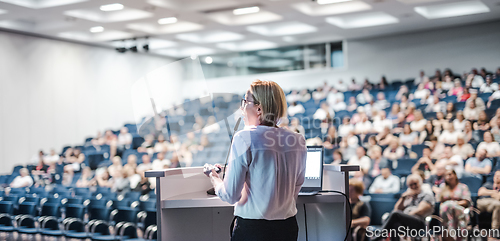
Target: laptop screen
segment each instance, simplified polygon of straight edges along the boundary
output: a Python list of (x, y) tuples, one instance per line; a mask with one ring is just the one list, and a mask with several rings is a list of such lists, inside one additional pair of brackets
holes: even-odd
[(308, 146), (307, 149), (306, 167), (305, 174), (305, 180), (302, 186), (301, 190), (302, 192), (315, 191), (322, 191), (323, 161), (323, 155), (324, 150), (322, 146)]

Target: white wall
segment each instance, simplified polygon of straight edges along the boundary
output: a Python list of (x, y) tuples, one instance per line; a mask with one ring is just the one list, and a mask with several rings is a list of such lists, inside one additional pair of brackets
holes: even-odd
[[(305, 87), (309, 88), (319, 86), (326, 80), (332, 84), (336, 83), (340, 79), (348, 82), (354, 77), (360, 83), (367, 77), (372, 81), (379, 81), (384, 73), (389, 81), (397, 79), (403, 80), (417, 76), (421, 68), (430, 75), (434, 74), (437, 67), (443, 70), (450, 67), (454, 72), (461, 73), (468, 71), (473, 67), (479, 68), (484, 67), (491, 71), (493, 71), (500, 66), (500, 21), (487, 23), (421, 32), (367, 39), (347, 41), (347, 66), (342, 69), (311, 70), (263, 74), (247, 76), (237, 76), (212, 79), (208, 82), (211, 87), (219, 92), (229, 92), (242, 93), (246, 90), (253, 79), (267, 79), (276, 81), (286, 90)], [(196, 88), (196, 83), (191, 83), (184, 88), (191, 89)]]
[(131, 53), (121, 54), (111, 49), (83, 45), (4, 32), (0, 32), (0, 173), (10, 173), (14, 165), (27, 163), (31, 157), (41, 149), (47, 152), (54, 147), (58, 153), (64, 145), (82, 144), (85, 137), (94, 136), (98, 130), (104, 130), (108, 128), (117, 129), (126, 122), (134, 122), (130, 96), (130, 85), (150, 71), (171, 62), (169, 59)]

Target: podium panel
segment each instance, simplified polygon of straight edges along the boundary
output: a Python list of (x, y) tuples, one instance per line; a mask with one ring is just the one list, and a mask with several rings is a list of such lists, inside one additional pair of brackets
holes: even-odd
[[(156, 177), (157, 207), (158, 240), (173, 241), (195, 241), (199, 240), (230, 241), (230, 226), (233, 219), (234, 206), (222, 201), (216, 196), (211, 196), (205, 193), (211, 186), (210, 180), (203, 173), (203, 167), (189, 167), (146, 172), (146, 177)], [(345, 198), (342, 194), (329, 192), (311, 196), (299, 196), (297, 200), (297, 219), (299, 227), (299, 240), (304, 241), (336, 240), (343, 241), (346, 233), (347, 220), (350, 220)], [(339, 166), (329, 165), (324, 165), (323, 190), (330, 190), (339, 191), (348, 195), (348, 171), (358, 171), (360, 166), (351, 166), (343, 165)]]

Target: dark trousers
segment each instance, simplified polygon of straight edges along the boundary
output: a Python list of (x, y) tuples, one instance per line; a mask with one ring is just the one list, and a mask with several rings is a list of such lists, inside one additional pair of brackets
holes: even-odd
[(232, 230), (232, 234), (231, 241), (297, 241), (298, 235), (298, 226), (297, 221), (295, 216), (294, 216), (284, 220), (279, 220), (245, 219), (240, 217), (236, 217), (234, 223), (234, 227)]
[[(414, 216), (406, 214), (401, 211), (395, 211), (390, 214), (390, 215), (383, 226), (382, 225), (382, 229), (398, 229), (398, 227), (402, 226), (407, 227), (410, 229), (425, 229), (426, 225), (425, 225), (424, 221)], [(400, 237), (391, 237), (391, 240), (400, 240)]]

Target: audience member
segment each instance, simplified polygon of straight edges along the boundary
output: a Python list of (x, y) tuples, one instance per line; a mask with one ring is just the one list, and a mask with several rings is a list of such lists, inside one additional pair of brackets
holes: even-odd
[(477, 121), (473, 124), (473, 129), (476, 130), (482, 131), (486, 131), (490, 130), (491, 126), (490, 125), (490, 120), (489, 120), (485, 111), (481, 111), (479, 114)]
[(368, 173), (371, 167), (371, 162), (370, 158), (366, 155), (366, 151), (363, 146), (362, 148), (361, 146), (356, 149), (356, 155), (350, 158), (347, 164), (350, 165), (359, 165), (362, 172), (363, 171), (364, 173)]
[(328, 149), (339, 147), (342, 137), (338, 136), (335, 126), (330, 126), (328, 130), (327, 134), (324, 138), (323, 142), (323, 146)]
[(373, 96), (370, 93), (368, 89), (364, 88), (362, 91), (362, 93), (358, 94), (356, 98), (357, 98), (358, 103), (360, 103), (362, 105), (366, 104), (372, 101), (373, 100)]
[(297, 101), (305, 102), (309, 101), (311, 98), (311, 94), (309, 93), (307, 89), (304, 89), (300, 91), (299, 96), (299, 100)]
[(305, 111), (305, 107), (304, 109), (303, 105), (299, 104), (296, 102), (292, 102), (292, 103), (287, 109), (289, 117), (290, 116), (295, 116), (297, 114), (303, 114)]
[(379, 111), (378, 113), (378, 117), (377, 119), (373, 121), (373, 131), (377, 133), (379, 133), (383, 132), (385, 128), (387, 128), (392, 129), (393, 125), (391, 120), (387, 119), (386, 118), (386, 112), (384, 111)]
[(486, 175), (490, 173), (492, 169), (492, 161), (485, 157), (487, 153), (485, 149), (481, 149), (476, 152), (475, 157), (472, 157), (467, 160), (465, 164), (465, 171), (467, 174), (478, 175), (482, 178), (480, 175)]
[[(469, 214), (463, 211), (472, 204), (471, 194), (467, 185), (459, 182), (457, 175), (454, 170), (447, 170), (445, 176), (445, 183), (441, 185), (440, 191), (436, 198), (437, 202), (440, 202), (440, 216), (443, 220), (442, 224), (444, 228), (451, 229), (466, 229), (470, 219)], [(446, 236), (442, 239), (448, 240), (452, 240), (451, 238)]]
[(344, 160), (343, 161), (343, 156), (341, 152), (339, 150), (335, 150), (332, 155), (333, 155), (333, 160), (331, 164), (338, 165), (342, 164)]
[(410, 123), (410, 126), (411, 130), (415, 131), (420, 132), (424, 130), (428, 120), (424, 119), (422, 112), (420, 110), (416, 110), (418, 111), (415, 111), (415, 116), (414, 120)]
[(463, 160), (465, 160), (474, 155), (475, 151), (471, 144), (465, 142), (464, 134), (461, 133), (457, 138), (457, 144), (452, 147), (452, 153), (455, 155), (460, 155)]
[[(113, 187), (114, 180), (111, 177), (108, 171), (106, 170), (103, 171), (103, 172), (98, 175), (96, 175), (96, 182), (97, 186), (102, 187), (109, 187), (109, 188)], [(121, 171), (117, 171), (116, 174), (118, 177), (121, 173)]]
[(122, 127), (120, 130), (120, 132), (117, 138), (117, 144), (118, 148), (126, 149), (128, 146), (132, 144), (132, 140), (133, 138), (131, 133), (130, 135), (128, 128), (126, 127)]
[(77, 181), (76, 183), (76, 187), (84, 188), (89, 187), (95, 185), (95, 180), (94, 182), (93, 177), (91, 169), (89, 167), (85, 167), (82, 171), (82, 173), (80, 177)]
[(316, 119), (318, 119), (324, 121), (330, 121), (334, 118), (335, 114), (333, 110), (330, 108), (326, 102), (322, 102), (320, 108), (313, 114), (313, 118)]
[(137, 166), (137, 168), (140, 168), (144, 170), (150, 170), (152, 169), (151, 158), (149, 155), (145, 154), (146, 155), (142, 155), (142, 163)]
[(434, 192), (437, 196), (441, 190), (440, 186), (445, 182), (446, 167), (443, 163), (439, 163), (435, 165), (435, 174), (429, 175), (431, 176), (427, 179), (427, 183), (428, 183), (431, 185), (433, 193)]
[(458, 131), (463, 132), (465, 128), (466, 121), (467, 121), (464, 116), (463, 111), (458, 111), (456, 115), (456, 119), (453, 120), (452, 124), (454, 125), (454, 129)]
[(51, 163), (55, 163), (58, 162), (60, 156), (58, 155), (54, 149), (51, 149), (50, 152), (50, 154), (44, 157), (43, 158), (43, 159), (45, 163), (45, 164), (50, 165)]
[(483, 149), (487, 151), (487, 156), (490, 157), (496, 157), (500, 156), (500, 144), (493, 139), (493, 135), (489, 131), (485, 131), (483, 137), (484, 141), (480, 143), (477, 147), (476, 151), (483, 150)]
[(384, 157), (382, 155), (382, 151), (381, 147), (377, 146), (374, 146), (374, 147), (370, 149), (369, 153), (368, 153), (371, 160), (371, 167), (372, 167), (369, 174), (372, 178), (374, 178), (381, 174), (381, 169), (384, 168), (388, 168), (392, 167), (391, 163)]
[(369, 189), (370, 194), (371, 193), (398, 193), (400, 190), (400, 181), (398, 177), (394, 175), (392, 175), (391, 170), (389, 167), (384, 167), (381, 171), (381, 175), (375, 178), (372, 184)]
[(140, 192), (142, 196), (143, 195), (149, 194), (152, 189), (148, 178), (144, 176), (146, 175), (142, 169), (139, 174), (141, 178), (139, 182), (133, 190), (133, 191), (138, 192)]
[(345, 98), (343, 93), (338, 91), (338, 89), (336, 88), (331, 88), (330, 92), (328, 93), (326, 102), (332, 107), (338, 103), (341, 102), (343, 103)]
[(477, 207), (481, 213), (486, 212), (492, 214), (491, 223), (491, 227), (494, 231), (500, 229), (500, 191), (499, 193), (500, 187), (500, 169), (494, 172), (493, 182), (488, 182), (484, 184), (478, 191), (478, 195), (479, 197), (477, 201)]
[(162, 152), (166, 152), (168, 149), (168, 144), (165, 139), (165, 136), (163, 134), (159, 134), (157, 138), (157, 141), (154, 146), (154, 151), (155, 153)]
[(383, 155), (386, 158), (394, 162), (396, 161), (397, 163), (397, 160), (403, 158), (405, 151), (404, 147), (401, 146), (400, 143), (399, 139), (395, 137), (395, 138), (392, 139), (388, 147), (384, 150)]
[(360, 91), (362, 88), (362, 86), (356, 83), (355, 79), (353, 78), (350, 85), (349, 85), (348, 89), (351, 91)]
[(486, 81), (480, 88), (480, 92), (483, 93), (492, 93), (498, 90), (499, 86), (497, 83), (493, 83), (492, 80), (491, 76), (486, 76)]
[(370, 224), (371, 210), (370, 206), (366, 203), (360, 200), (360, 198), (363, 194), (365, 188), (363, 182), (352, 178), (349, 182), (349, 201), (351, 208), (352, 212), (351, 227), (351, 234), (353, 235), (352, 240), (363, 240), (366, 231), (366, 227)]
[(422, 70), (421, 70), (418, 77), (416, 79), (415, 77), (414, 84), (417, 85), (422, 83), (426, 83), (430, 81), (429, 77), (426, 76), (424, 71)]
[(354, 131), (354, 126), (351, 122), (350, 118), (347, 116), (343, 118), (343, 122), (342, 123), (339, 127), (338, 130), (339, 136), (343, 137), (347, 136), (350, 132)]
[[(452, 149), (450, 146), (446, 146), (448, 147), (445, 147), (444, 152), (440, 157), (440, 159), (435, 163), (441, 163), (445, 165), (447, 170), (451, 169), (455, 171), (453, 172), (460, 177), (462, 176), (464, 169), (464, 165), (463, 160), (460, 155), (453, 155)], [(431, 170), (434, 175), (436, 169), (432, 170), (431, 168)]]
[(111, 186), (111, 191), (113, 192), (120, 193), (118, 194), (124, 193), (130, 190), (130, 182), (128, 178), (128, 167), (126, 167), (121, 171), (119, 171), (114, 174), (117, 175), (113, 177), (113, 183)]
[(299, 101), (300, 101), (300, 96), (297, 91), (298, 90), (292, 90), (290, 94), (286, 95), (286, 100), (289, 104), (292, 103)]
[[(434, 210), (435, 200), (433, 194), (422, 190), (423, 180), (418, 174), (412, 174), (407, 177), (406, 183), (407, 181), (408, 188), (401, 196), (394, 206), (394, 211), (389, 216), (383, 225), (382, 230), (388, 231), (392, 229), (396, 230), (401, 226), (415, 230), (424, 230), (426, 227), (426, 217), (432, 214)], [(391, 238), (390, 240), (399, 241), (400, 237), (396, 236)], [(381, 238), (376, 239), (374, 240), (380, 240)]]
[(461, 82), (459, 78), (458, 78), (454, 80), (454, 84), (453, 88), (450, 89), (448, 93), (449, 96), (457, 96), (457, 97), (462, 95), (464, 89), (463, 88)]
[(461, 132), (457, 131), (454, 129), (454, 125), (451, 123), (447, 123), (442, 127), (444, 127), (444, 131), (441, 134), (438, 139), (439, 142), (450, 145), (453, 145), (457, 143), (458, 136), (462, 134)]
[(20, 175), (14, 178), (10, 185), (11, 188), (18, 188), (31, 187), (34, 183), (33, 179), (32, 178), (29, 174), (29, 172), (27, 168), (22, 168), (18, 171)]
[(422, 156), (412, 168), (412, 170), (411, 168), (412, 173), (418, 173), (418, 171), (422, 171), (425, 173), (430, 173), (431, 170), (435, 169), (434, 162), (435, 164), (435, 160), (432, 159), (431, 156), (432, 151), (431, 151), (430, 147), (426, 146), (427, 147), (424, 147)]
[(410, 126), (410, 124), (405, 124), (403, 131), (399, 136), (399, 141), (401, 145), (405, 146), (410, 147), (419, 143), (419, 136), (417, 132), (414, 132)]

